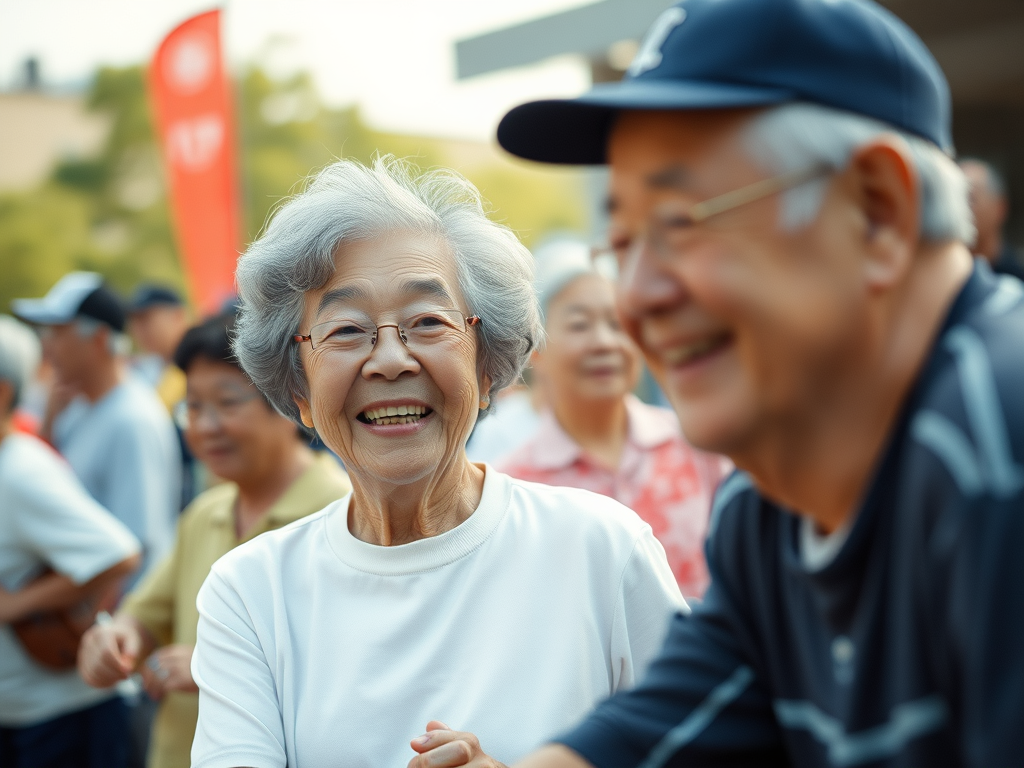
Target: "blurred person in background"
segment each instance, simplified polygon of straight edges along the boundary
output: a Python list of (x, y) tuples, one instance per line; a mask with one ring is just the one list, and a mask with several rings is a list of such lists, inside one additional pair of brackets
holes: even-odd
[(977, 234), (972, 250), (977, 257), (985, 259), (996, 273), (1010, 274), (1024, 281), (1024, 267), (1014, 250), (1004, 238), (1003, 230), (1009, 211), (1009, 203), (1005, 182), (992, 165), (981, 160), (964, 158), (959, 164), (969, 183), (971, 209)]
[(145, 356), (136, 362), (140, 373), (153, 384), (159, 397), (170, 413), (184, 400), (186, 386), (185, 375), (174, 363), (173, 359), (175, 351), (189, 326), (187, 311), (181, 298), (173, 289), (161, 285), (144, 284), (137, 287), (128, 303), (128, 330), (136, 346)]
[(316, 432), (345, 463), (354, 491), (316, 514), (238, 547), (215, 563), (197, 598), (200, 617), (191, 673), (200, 689), (200, 715), (192, 752), (192, 766), (370, 766), (491, 764), (523, 755), (613, 691), (632, 685), (660, 645), (671, 615), (685, 606), (660, 546), (647, 524), (614, 500), (583, 491), (521, 482), (466, 458), (465, 441), (496, 393), (517, 380), (541, 331), (533, 290), (530, 254), (507, 229), (487, 219), (476, 188), (452, 171), (435, 170), (419, 175), (395, 158), (380, 158), (370, 167), (343, 160), (323, 169), (306, 190), (279, 208), (263, 234), (240, 259), (236, 275), (242, 305), (233, 347), (244, 369), (277, 409)]
[(620, 324), (616, 311), (613, 282), (594, 268), (589, 247), (575, 240), (559, 239), (537, 249), (535, 286), (545, 330), (545, 342), (532, 356), (532, 367), (542, 384), (547, 408), (533, 437), (495, 466), (513, 477), (553, 485), (579, 487), (617, 499), (648, 523), (663, 546), (684, 598), (701, 598), (709, 580), (702, 547), (715, 488), (732, 467), (723, 457), (697, 451), (684, 440), (674, 412), (645, 404), (632, 394), (642, 370), (640, 352)]
[[(136, 288), (128, 304), (128, 329), (136, 347), (142, 354), (132, 362), (140, 375), (151, 383), (173, 419), (178, 415), (185, 396), (186, 384), (184, 372), (173, 362), (174, 353), (189, 326), (187, 310), (179, 294), (172, 289), (162, 285), (144, 284)], [(200, 477), (200, 469), (186, 443), (181, 426), (175, 421), (181, 455), (182, 473), (180, 508), (184, 509), (205, 484), (205, 474)]]
[(740, 469), (718, 488), (706, 550), (712, 581), (701, 605), (675, 619), (661, 654), (639, 685), (604, 702), (577, 727), (522, 764), (531, 768), (718, 766), (1020, 766), (1024, 753), (1024, 292), (1019, 281), (997, 277), (966, 248), (974, 236), (965, 177), (952, 158), (950, 91), (940, 68), (919, 38), (898, 17), (875, 3), (849, 0), (688, 0), (665, 10), (645, 38), (624, 82), (598, 86), (577, 99), (521, 104), (503, 118), (497, 133), (504, 148), (535, 161), (610, 165), (608, 251), (618, 265), (617, 302), (623, 322), (666, 391), (692, 444), (727, 454)]
[(84, 683), (75, 670), (53, 671), (34, 660), (20, 643), (11, 624), (36, 612), (71, 608), (87, 598), (105, 591), (140, 566), (139, 544), (131, 532), (91, 497), (64, 461), (43, 441), (14, 431), (12, 416), (24, 386), (31, 381), (40, 357), (39, 342), (34, 332), (9, 316), (0, 316), (0, 766), (7, 768), (122, 768), (126, 763), (127, 714), (124, 703), (113, 690), (95, 690)]
[(143, 567), (135, 579), (166, 554), (172, 543), (180, 499), (181, 463), (178, 443), (170, 417), (153, 391), (129, 372), (126, 358), (129, 341), (124, 334), (126, 318), (121, 300), (96, 273), (77, 272), (64, 276), (43, 299), (16, 299), (11, 306), (18, 317), (37, 326), (42, 336), (44, 354), (56, 373), (40, 435), (60, 451), (85, 487), (100, 504), (126, 525), (143, 544)]
[(488, 418), (477, 423), (467, 443), (466, 452), (469, 459), (474, 462), (496, 464), (529, 440), (535, 433), (540, 424), (540, 412), (543, 408), (541, 400), (542, 396), (538, 381), (533, 371), (525, 371), (522, 381), (497, 394), (492, 405), (493, 411)]
[(203, 493), (183, 512), (174, 549), (127, 597), (110, 625), (93, 627), (83, 639), (78, 669), (89, 684), (105, 689), (139, 669), (149, 695), (160, 702), (150, 742), (148, 768), (187, 768), (198, 715), (198, 690), (189, 671), (198, 620), (196, 596), (213, 563), (230, 550), (264, 532), (276, 529), (322, 508), (351, 490), (346, 476), (332, 456), (311, 452), (296, 424), (276, 412), (238, 367), (230, 346), (234, 314), (215, 317), (187, 331), (172, 359), (187, 375), (187, 439), (196, 456), (226, 482)]

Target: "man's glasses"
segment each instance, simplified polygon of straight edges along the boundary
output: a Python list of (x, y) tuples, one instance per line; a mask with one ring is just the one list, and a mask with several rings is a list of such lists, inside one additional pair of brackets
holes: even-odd
[(609, 244), (592, 248), (592, 258), (597, 266), (618, 275), (647, 243), (661, 256), (671, 255), (685, 245), (685, 240), (695, 227), (718, 215), (831, 174), (835, 171), (830, 165), (818, 164), (812, 167), (764, 179), (684, 208), (677, 203), (667, 203), (659, 208), (641, 232), (632, 238), (612, 238)]
[(341, 317), (313, 325), (307, 335), (297, 334), (292, 337), (296, 343), (309, 342), (313, 350), (358, 355), (369, 354), (377, 343), (380, 329), (394, 327), (400, 339), (410, 349), (424, 349), (465, 334), (469, 327), (478, 325), (482, 320), (477, 316), (467, 316), (457, 309), (439, 309), (416, 313), (396, 323), (375, 324), (365, 318)]

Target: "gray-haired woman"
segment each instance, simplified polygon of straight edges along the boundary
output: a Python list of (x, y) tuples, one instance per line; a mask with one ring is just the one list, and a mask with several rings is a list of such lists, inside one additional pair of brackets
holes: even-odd
[(316, 431), (347, 465), (354, 491), (315, 515), (235, 549), (215, 565), (199, 596), (200, 620), (192, 673), (201, 690), (194, 767), (490, 766), (513, 761), (575, 722), (596, 701), (633, 682), (659, 648), (671, 613), (685, 608), (661, 548), (646, 524), (617, 502), (586, 492), (523, 483), (467, 460), (463, 446), (496, 391), (516, 380), (541, 330), (531, 282), (531, 257), (509, 231), (486, 218), (476, 189), (454, 172), (434, 171), (417, 177), (400, 161), (382, 158), (369, 168), (350, 161), (336, 162), (278, 212), (265, 233), (241, 259), (237, 276), (242, 305), (235, 348), (243, 367), (277, 408)]

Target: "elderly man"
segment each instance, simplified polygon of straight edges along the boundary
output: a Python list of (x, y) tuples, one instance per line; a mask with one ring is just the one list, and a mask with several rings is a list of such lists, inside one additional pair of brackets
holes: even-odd
[(152, 390), (132, 377), (126, 367), (125, 312), (118, 297), (96, 273), (78, 272), (65, 275), (43, 299), (18, 299), (11, 304), (16, 315), (40, 328), (45, 356), (53, 365), (57, 378), (43, 426), (43, 435), (61, 452), (90, 494), (133, 532), (143, 544), (143, 572), (170, 550), (179, 508), (181, 473), (180, 452), (171, 419)]
[(1009, 274), (1024, 280), (1024, 265), (1019, 261), (1010, 245), (1004, 240), (1003, 231), (1009, 209), (1005, 183), (996, 170), (987, 162), (972, 158), (961, 160), (960, 166), (968, 180), (970, 187), (970, 202), (977, 232), (973, 247), (976, 256), (988, 260), (995, 272)]
[(610, 164), (610, 248), (620, 266), (619, 310), (668, 394), (693, 445), (728, 454), (740, 469), (718, 491), (707, 549), (713, 585), (692, 615), (676, 617), (662, 653), (638, 687), (607, 700), (576, 728), (522, 763), (532, 768), (691, 765), (1010, 765), (1024, 756), (1024, 434), (1024, 292), (1019, 281), (996, 276), (963, 245), (973, 237), (965, 180), (952, 160), (948, 88), (938, 66), (914, 34), (880, 6), (860, 0), (688, 0), (666, 11), (655, 24), (623, 83), (596, 88), (577, 100), (524, 104), (506, 115), (497, 134), (506, 150), (550, 163)]

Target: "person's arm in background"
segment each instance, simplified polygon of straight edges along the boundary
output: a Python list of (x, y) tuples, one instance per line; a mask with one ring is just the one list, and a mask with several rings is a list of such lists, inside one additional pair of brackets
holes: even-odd
[(85, 583), (76, 583), (72, 578), (60, 573), (49, 573), (44, 575), (17, 591), (8, 591), (0, 588), (0, 623), (13, 623), (35, 612), (69, 608), (90, 596), (105, 591), (107, 587), (136, 571), (141, 562), (140, 554), (133, 554), (93, 577)]
[(11, 490), (12, 497), (3, 501), (19, 512), (12, 517), (14, 544), (37, 554), (54, 572), (27, 584), (20, 589), (0, 592), (0, 613), (8, 623), (35, 611), (69, 607), (133, 572), (140, 563), (139, 543), (123, 525), (93, 499), (81, 485), (70, 469), (52, 450), (40, 444), (19, 469), (20, 484)]
[[(79, 672), (87, 684), (98, 688), (106, 688), (127, 677), (140, 669), (147, 670), (143, 664), (153, 651), (170, 643), (173, 637), (174, 589), (176, 581), (178, 547), (147, 574), (125, 598), (113, 621), (108, 624), (92, 626), (83, 636), (78, 661)], [(151, 694), (158, 693), (154, 698), (159, 698), (163, 691), (154, 689)]]

